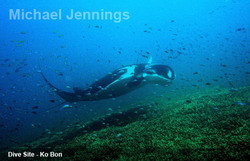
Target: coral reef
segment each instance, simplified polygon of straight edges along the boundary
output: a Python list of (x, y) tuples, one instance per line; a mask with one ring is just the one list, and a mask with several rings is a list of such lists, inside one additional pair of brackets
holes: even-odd
[[(236, 160), (243, 161), (250, 157), (250, 88), (246, 87), (236, 91), (223, 90), (219, 92), (215, 90), (209, 94), (195, 94), (167, 102), (163, 98), (159, 100), (152, 106), (142, 106), (130, 109), (127, 113), (110, 115), (111, 116), (93, 122), (88, 125), (87, 132), (79, 134), (64, 140), (59, 144), (55, 144), (49, 151), (61, 152), (64, 156), (59, 160), (77, 160), (81, 161), (102, 160), (114, 160), (118, 161), (139, 160), (206, 160)], [(36, 160), (53, 160), (53, 158), (36, 158)], [(33, 151), (37, 150), (33, 147)]]

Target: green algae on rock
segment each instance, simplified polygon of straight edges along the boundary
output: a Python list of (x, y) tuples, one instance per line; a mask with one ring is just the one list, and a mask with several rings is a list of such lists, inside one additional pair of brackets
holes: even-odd
[[(63, 157), (59, 160), (84, 160), (88, 161), (95, 160), (115, 160), (119, 161), (136, 160), (220, 160), (247, 160), (250, 156), (250, 88), (246, 87), (234, 92), (226, 91), (219, 92), (215, 91), (209, 94), (190, 95), (187, 102), (186, 98), (180, 98), (174, 101), (167, 102), (163, 99), (153, 106), (147, 107), (143, 114), (147, 114), (157, 110), (156, 114), (152, 115), (146, 119), (134, 119), (139, 116), (132, 115), (141, 108), (128, 112), (126, 116), (131, 116), (132, 121), (123, 124), (115, 125), (113, 121), (119, 119), (118, 114), (114, 120), (111, 116), (105, 119), (111, 121), (108, 126), (92, 130), (87, 133), (83, 133), (54, 146), (52, 150), (56, 152), (63, 152)], [(240, 104), (237, 102), (243, 102), (246, 104)], [(40, 160), (46, 160), (46, 158), (40, 158)]]

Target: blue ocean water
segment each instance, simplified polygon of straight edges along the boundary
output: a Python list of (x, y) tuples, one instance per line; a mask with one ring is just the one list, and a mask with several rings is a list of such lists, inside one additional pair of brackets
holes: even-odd
[[(250, 2), (246, 0), (193, 0), (187, 1), (181, 0), (155, 1), (151, 0), (145, 1), (116, 1), (108, 0), (104, 2), (100, 0), (90, 1), (83, 0), (74, 2), (57, 0), (42, 2), (27, 1), (23, 2), (14, 0), (10, 1), (1, 0), (0, 13), (0, 107), (0, 147), (4, 148), (13, 146), (33, 140), (45, 134), (49, 131), (60, 131), (81, 121), (87, 121), (112, 111), (117, 111), (139, 102), (152, 101), (148, 98), (166, 95), (171, 98), (174, 93), (190, 93), (196, 90), (218, 87), (236, 89), (240, 87), (249, 86), (250, 47), (249, 33), (250, 23)], [(168, 87), (146, 87), (133, 92), (119, 98), (92, 102), (81, 102), (73, 105), (74, 107), (67, 109), (62, 109), (62, 105), (54, 107), (63, 102), (46, 83), (41, 76), (41, 70), (50, 82), (57, 87), (69, 91), (76, 86), (85, 88), (97, 79), (122, 66), (133, 64), (148, 63), (150, 56), (155, 64), (163, 64), (171, 66), (175, 70), (176, 78), (173, 84)], [(65, 15), (70, 14), (71, 8), (75, 11), (118, 12), (129, 12), (129, 19), (115, 22), (114, 18), (109, 20), (66, 20)], [(45, 11), (50, 12), (62, 10), (64, 19), (60, 20), (10, 20), (10, 9), (28, 11)]]

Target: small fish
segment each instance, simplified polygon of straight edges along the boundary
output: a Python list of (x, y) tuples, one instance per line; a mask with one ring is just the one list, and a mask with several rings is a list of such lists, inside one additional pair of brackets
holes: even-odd
[(60, 132), (56, 132), (53, 134), (58, 135), (62, 135), (63, 133), (61, 130)]
[(23, 34), (27, 34), (27, 32), (20, 32), (20, 34), (25, 35)]
[(124, 136), (120, 133), (119, 133), (115, 136), (118, 138)]
[(50, 100), (51, 103), (55, 103), (57, 101), (53, 100)]
[(244, 106), (247, 104), (243, 102), (236, 102), (237, 105)]
[(61, 76), (65, 75), (61, 72), (57, 75)]
[(236, 31), (244, 31), (246, 29), (244, 28), (240, 28), (236, 29)]
[(64, 107), (63, 105), (61, 109), (70, 108), (74, 107), (71, 105), (65, 104)]
[(227, 65), (225, 64), (221, 64), (222, 67), (227, 67)]
[(32, 109), (38, 109), (40, 107), (38, 106), (33, 106)]
[(64, 35), (60, 34), (62, 35), (59, 35), (56, 37), (60, 38), (64, 37)]
[(17, 41), (18, 44), (21, 44), (27, 41), (23, 40), (20, 40), (22, 41)]
[(9, 110), (12, 110), (12, 107), (10, 106), (8, 106)]
[(40, 128), (42, 126), (39, 124), (32, 124), (30, 125), (34, 128)]
[(219, 110), (219, 108), (217, 107), (212, 107), (213, 110)]
[(15, 73), (21, 72), (19, 71), (24, 67), (18, 67), (15, 71)]
[(233, 92), (239, 91), (239, 89), (235, 88), (231, 88), (230, 91)]
[(67, 89), (71, 89), (71, 87), (70, 86), (66, 86)]
[(5, 59), (3, 60), (6, 64), (6, 62), (10, 61), (10, 59)]

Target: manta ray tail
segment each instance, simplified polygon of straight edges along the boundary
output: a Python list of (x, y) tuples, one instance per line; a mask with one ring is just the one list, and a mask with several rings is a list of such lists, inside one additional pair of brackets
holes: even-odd
[(42, 76), (45, 81), (53, 90), (53, 91), (66, 101), (68, 102), (72, 102), (70, 103), (74, 102), (79, 101), (79, 97), (74, 93), (68, 92), (63, 91), (56, 87), (47, 80), (47, 79), (42, 72), (40, 72)]

